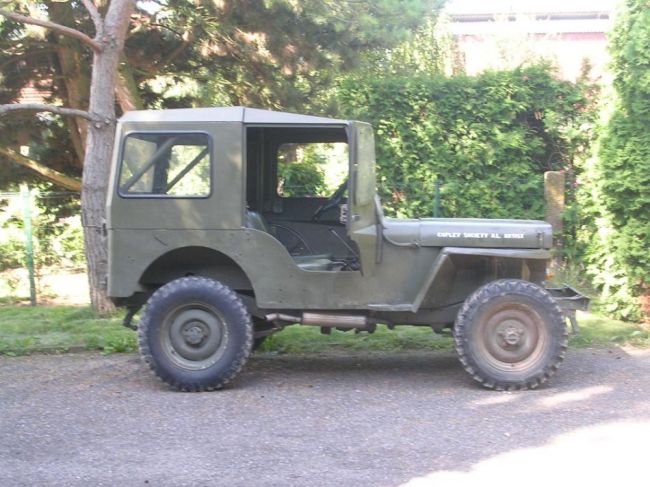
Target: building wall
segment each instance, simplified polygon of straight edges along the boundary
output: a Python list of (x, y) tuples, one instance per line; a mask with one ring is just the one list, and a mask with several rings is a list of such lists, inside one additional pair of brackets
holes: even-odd
[(609, 58), (607, 48), (607, 32), (611, 29), (612, 21), (609, 11), (585, 12), (549, 12), (522, 14), (450, 14), (450, 30), (456, 40), (468, 74), (473, 75), (488, 69), (510, 69), (531, 61), (548, 60), (557, 65), (559, 76), (565, 79), (574, 80), (581, 75), (584, 63), (588, 61), (592, 68), (592, 78), (607, 78), (606, 68)]

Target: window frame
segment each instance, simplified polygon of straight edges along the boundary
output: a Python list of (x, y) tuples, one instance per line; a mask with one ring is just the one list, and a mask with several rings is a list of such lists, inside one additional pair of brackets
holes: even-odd
[(279, 158), (280, 148), (285, 145), (294, 144), (298, 145), (319, 144), (346, 144), (348, 156), (345, 167), (346, 170), (345, 177), (338, 187), (347, 179), (349, 184), (350, 173), (349, 169), (351, 153), (350, 152), (351, 147), (349, 141), (344, 141), (329, 142), (315, 141), (283, 142), (274, 146), (273, 154), (275, 174), (274, 197), (282, 199), (328, 199), (332, 194), (318, 195), (296, 196), (287, 196), (279, 194), (277, 190), (280, 174), (280, 163)]
[[(122, 135), (122, 139), (120, 143), (119, 158), (119, 165), (116, 177), (117, 195), (123, 199), (187, 199), (198, 200), (211, 198), (214, 192), (214, 145), (212, 136), (208, 132), (199, 130), (191, 130), (171, 131), (167, 130), (163, 131), (149, 130), (130, 130)], [(207, 138), (209, 173), (209, 191), (207, 195), (175, 195), (150, 193), (146, 194), (123, 193), (120, 182), (124, 163), (124, 155), (125, 147), (128, 137), (141, 134), (146, 135), (175, 136), (178, 135), (203, 135)]]

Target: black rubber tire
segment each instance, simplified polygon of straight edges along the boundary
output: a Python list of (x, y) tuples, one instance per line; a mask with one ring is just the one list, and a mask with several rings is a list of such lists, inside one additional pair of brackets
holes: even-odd
[(147, 301), (138, 330), (139, 346), (141, 354), (153, 372), (163, 381), (176, 390), (191, 392), (218, 390), (235, 377), (242, 368), (251, 353), (253, 338), (253, 328), (250, 316), (242, 301), (232, 289), (214, 280), (200, 277), (185, 277), (173, 281), (159, 288)]
[(554, 375), (564, 358), (567, 349), (568, 335), (563, 314), (555, 301), (545, 289), (533, 283), (516, 279), (505, 279), (488, 283), (477, 290), (465, 301), (458, 314), (454, 328), (454, 338), (459, 358), (466, 371), (478, 382), (488, 389), (502, 390), (533, 389), (546, 382)]

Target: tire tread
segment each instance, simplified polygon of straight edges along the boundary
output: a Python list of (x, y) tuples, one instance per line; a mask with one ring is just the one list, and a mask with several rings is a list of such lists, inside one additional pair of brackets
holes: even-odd
[[(195, 392), (212, 391), (220, 389), (232, 380), (243, 368), (251, 352), (253, 343), (253, 328), (251, 318), (243, 302), (232, 289), (217, 281), (203, 277), (190, 276), (174, 280), (159, 288), (148, 300), (141, 320), (138, 326), (138, 343), (141, 356), (156, 376), (162, 381), (177, 390), (187, 392)], [(149, 328), (156, 325), (151, 320), (148, 310), (154, 309), (163, 303), (172, 296), (184, 288), (194, 287), (195, 286), (210, 288), (226, 300), (228, 306), (239, 315), (245, 329), (245, 344), (239, 350), (235, 358), (229, 365), (226, 372), (218, 379), (209, 383), (182, 381), (162, 369), (157, 362), (151, 351), (148, 341)]]
[[(517, 279), (501, 279), (487, 284), (478, 289), (465, 301), (458, 314), (454, 328), (454, 335), (455, 347), (460, 361), (463, 367), (475, 381), (487, 388), (502, 391), (534, 389), (549, 381), (559, 368), (565, 357), (568, 346), (568, 331), (565, 325), (565, 320), (561, 310), (550, 294), (541, 287), (531, 282)], [(484, 371), (480, 367), (467, 352), (468, 337), (467, 332), (468, 322), (480, 307), (496, 297), (508, 295), (522, 295), (537, 299), (546, 309), (550, 313), (552, 321), (562, 323), (560, 336), (555, 338), (559, 340), (558, 352), (544, 366), (540, 372), (525, 380), (517, 383), (510, 382), (492, 377)]]

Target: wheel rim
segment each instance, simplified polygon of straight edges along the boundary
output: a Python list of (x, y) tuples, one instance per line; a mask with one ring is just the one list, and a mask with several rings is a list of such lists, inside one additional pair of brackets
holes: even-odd
[(215, 308), (199, 303), (193, 303), (180, 306), (168, 314), (162, 325), (160, 339), (163, 350), (167, 357), (176, 365), (189, 370), (201, 370), (209, 367), (215, 363), (223, 356), (228, 340), (228, 331), (222, 316)]
[(505, 303), (492, 310), (480, 320), (479, 330), (478, 351), (489, 365), (501, 371), (514, 372), (522, 372), (534, 367), (542, 361), (548, 345), (548, 335), (543, 318), (531, 307), (513, 303)]

